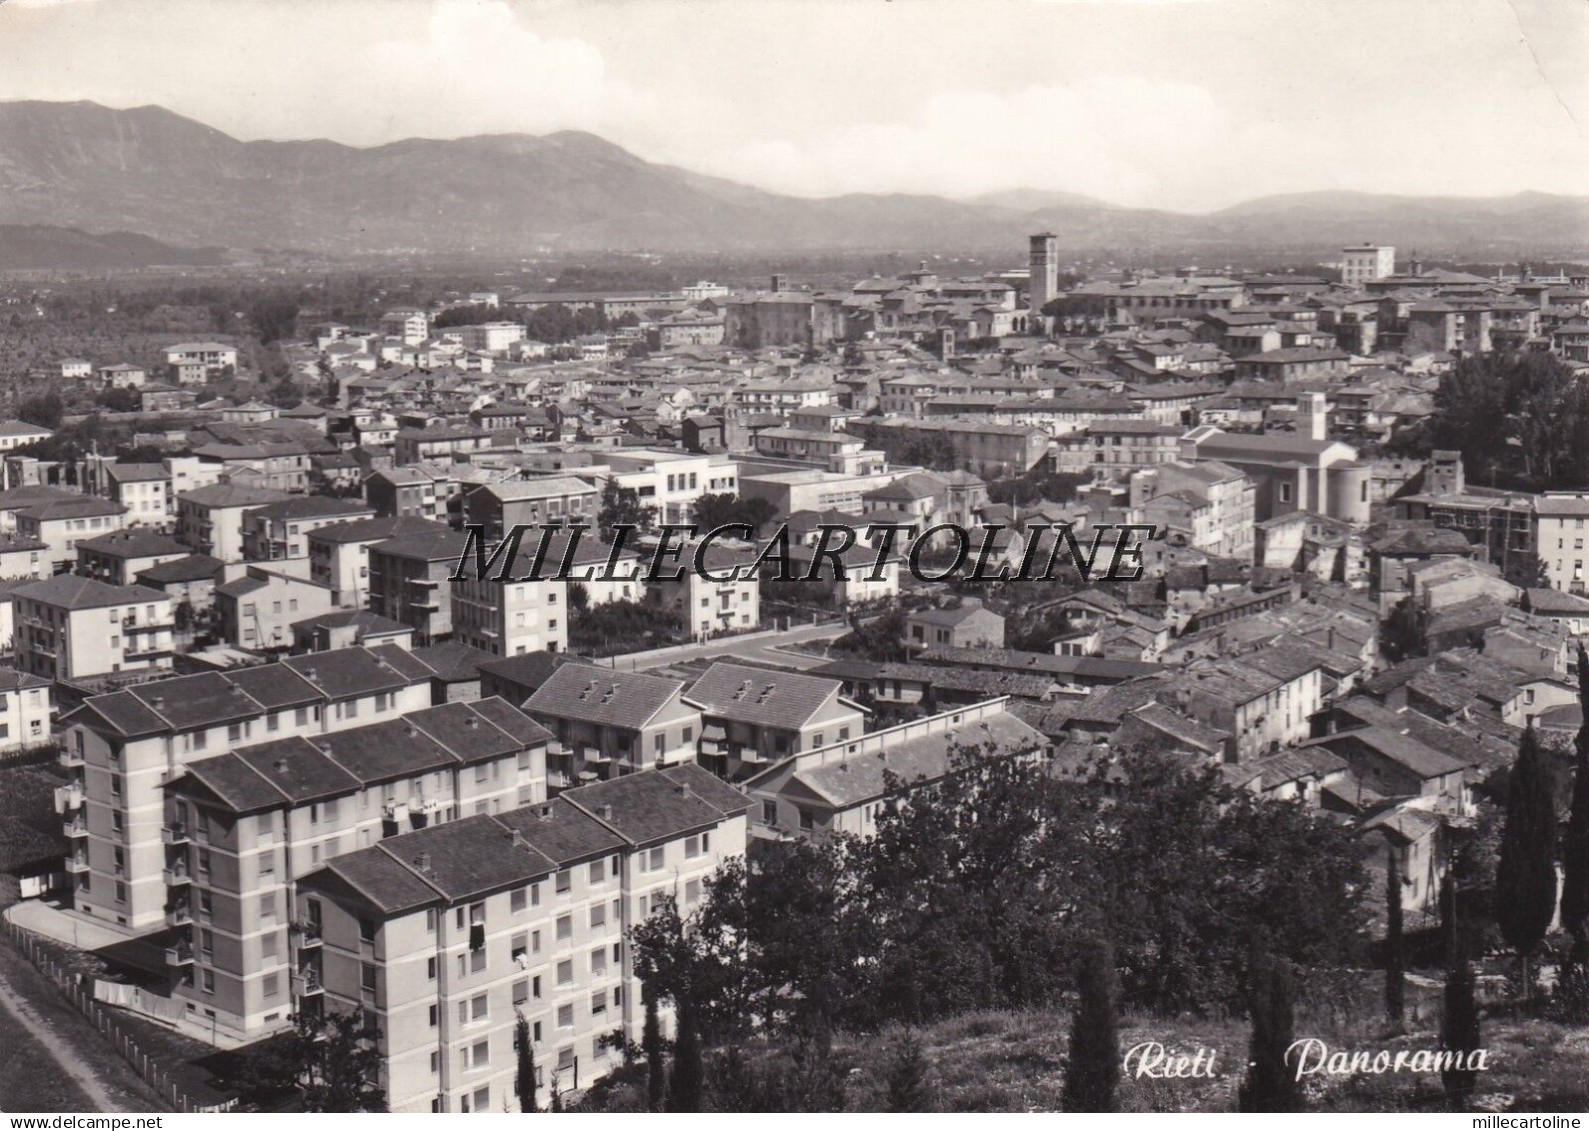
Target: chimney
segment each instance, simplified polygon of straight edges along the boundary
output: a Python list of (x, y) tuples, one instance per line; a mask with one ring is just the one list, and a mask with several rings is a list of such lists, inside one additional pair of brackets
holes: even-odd
[(431, 866), (431, 858), (429, 853), (422, 852), (417, 854), (413, 861), (414, 867), (419, 871), (423, 873), (429, 873)]
[(156, 695), (151, 698), (151, 705), (155, 711), (159, 711), (163, 710), (165, 703), (164, 695)]
[(283, 759), (277, 759), (273, 765), (274, 770), (279, 774), (285, 774), (287, 770), (287, 762)]
[(598, 816), (604, 820), (610, 821), (613, 816), (613, 810), (611, 804), (602, 804), (598, 810)]

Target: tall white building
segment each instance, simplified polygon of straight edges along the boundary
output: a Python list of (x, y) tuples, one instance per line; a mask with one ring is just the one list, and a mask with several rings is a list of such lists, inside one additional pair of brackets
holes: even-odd
[(1391, 246), (1365, 245), (1343, 248), (1341, 270), (1343, 284), (1350, 287), (1360, 286), (1368, 282), (1388, 277), (1395, 273), (1395, 248)]

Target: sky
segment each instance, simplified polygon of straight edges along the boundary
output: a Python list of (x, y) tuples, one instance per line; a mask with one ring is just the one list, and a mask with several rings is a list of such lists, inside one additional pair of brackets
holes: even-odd
[(367, 146), (407, 137), (587, 129), (649, 159), (796, 195), (911, 191), (965, 197), (1017, 187), (1080, 193), (1121, 204), (1203, 212), (1265, 194), (1329, 189), (1468, 196), (1534, 191), (1589, 194), (1589, 0), (0, 0), (0, 99), (92, 100), (115, 108), (157, 103), (243, 139), (320, 137)]

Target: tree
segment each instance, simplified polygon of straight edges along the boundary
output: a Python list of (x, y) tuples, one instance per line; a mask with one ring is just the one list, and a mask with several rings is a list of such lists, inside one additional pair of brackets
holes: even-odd
[(920, 1040), (912, 1031), (907, 1030), (893, 1045), (885, 1070), (887, 1093), (887, 1110), (891, 1112), (922, 1113), (934, 1110), (933, 1086), (931, 1076), (931, 1064), (926, 1055)]
[(1399, 1029), (1405, 1021), (1405, 982), (1406, 946), (1403, 931), (1402, 882), (1400, 873), (1398, 853), (1394, 846), (1388, 846), (1386, 866), (1386, 910), (1387, 920), (1385, 944), (1385, 999), (1388, 1020)]
[(141, 397), (135, 389), (125, 388), (108, 388), (100, 391), (95, 400), (111, 412), (120, 413), (138, 412), (141, 406)]
[(1503, 579), (1513, 585), (1523, 589), (1546, 588), (1550, 586), (1549, 576), (1545, 563), (1538, 555), (1527, 551), (1516, 551), (1508, 554), (1503, 571)]
[(515, 1040), (518, 1056), (518, 1061), (515, 1085), (523, 1113), (538, 1112), (537, 1091), (537, 1069), (535, 1064), (532, 1034), (529, 1021), (520, 1015), (515, 1026)]
[(618, 525), (632, 525), (643, 531), (649, 530), (654, 522), (655, 508), (642, 503), (637, 489), (620, 486), (614, 478), (609, 478), (604, 487), (597, 521), (603, 541), (611, 542), (613, 528)]
[(1556, 851), (1557, 821), (1553, 780), (1535, 732), (1531, 726), (1524, 733), (1518, 757), (1508, 776), (1505, 821), (1496, 880), (1497, 920), (1503, 937), (1518, 956), (1524, 997), (1531, 995), (1530, 955), (1539, 947), (1554, 916), (1557, 894)]
[[(1444, 990), (1444, 1006), (1440, 1036), (1440, 1050), (1466, 1055), (1482, 1047), (1481, 1024), (1475, 997), (1474, 975), (1465, 955), (1458, 955), (1448, 967)], [(1442, 1083), (1453, 1110), (1462, 1110), (1476, 1082), (1477, 1074), (1467, 1063), (1446, 1068), (1442, 1072)]]
[(689, 996), (676, 1000), (677, 1029), (672, 1070), (666, 1108), (669, 1113), (693, 1113), (702, 1111), (704, 1075), (699, 1031), (695, 1006)]
[(1294, 1041), (1293, 989), (1290, 963), (1265, 953), (1255, 960), (1250, 974), (1251, 1014), (1252, 1030), (1249, 1049), (1249, 1068), (1239, 1090), (1239, 1110), (1244, 1113), (1290, 1113), (1304, 1110), (1300, 1088), (1286, 1054)]
[(695, 521), (704, 532), (732, 523), (748, 524), (759, 537), (763, 527), (776, 517), (777, 509), (765, 499), (757, 497), (743, 498), (727, 493), (702, 495), (696, 502), (694, 509)]
[(1105, 935), (1086, 942), (1082, 960), (1078, 1004), (1073, 1016), (1064, 1086), (1065, 1111), (1096, 1113), (1117, 1111), (1116, 1092), (1121, 1064), (1118, 1030), (1118, 988), (1113, 951)]
[(373, 1038), (372, 1019), (359, 1007), (349, 1012), (299, 1013), (290, 1018), (294, 1027), (277, 1042), (268, 1060), (258, 1062), (259, 1077), (275, 1076), (277, 1082), (298, 1089), (306, 1111), (341, 1113), (385, 1111), (386, 1095), (378, 1083), (383, 1057)]
[(1581, 643), (1578, 649), (1578, 670), (1580, 674), (1580, 704), (1584, 709), (1584, 721), (1577, 734), (1570, 816), (1562, 847), (1563, 883), (1561, 898), (1561, 917), (1563, 926), (1573, 940), (1571, 965), (1589, 971), (1589, 655)]
[(642, 1035), (642, 1045), (646, 1056), (648, 1111), (659, 1112), (663, 1110), (666, 1091), (664, 1044), (660, 1030), (657, 999), (655, 993), (646, 993), (644, 1001), (644, 1023)]
[(296, 302), (283, 299), (263, 299), (252, 304), (248, 310), (249, 321), (261, 343), (267, 345), (278, 340), (292, 337), (295, 333), (299, 307)]
[(29, 398), (21, 402), (17, 410), (18, 419), (43, 428), (56, 429), (60, 427), (64, 411), (64, 403), (58, 394), (52, 392)]

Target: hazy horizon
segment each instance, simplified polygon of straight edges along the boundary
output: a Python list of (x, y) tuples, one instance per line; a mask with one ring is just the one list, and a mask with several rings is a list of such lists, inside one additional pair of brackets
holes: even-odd
[(1589, 71), (1589, 5), (1570, 0), (983, 0), (756, 0), (338, 0), (8, 0), (0, 4), (0, 99), (162, 106), (243, 140), (325, 139), (362, 147), (406, 139), (584, 130), (651, 160), (793, 196), (820, 197), (859, 192), (937, 195), (960, 199), (1013, 190), (1078, 194), (1122, 206), (1205, 213), (1260, 196), (1321, 191), (1478, 198), (1529, 192), (1589, 196)]

